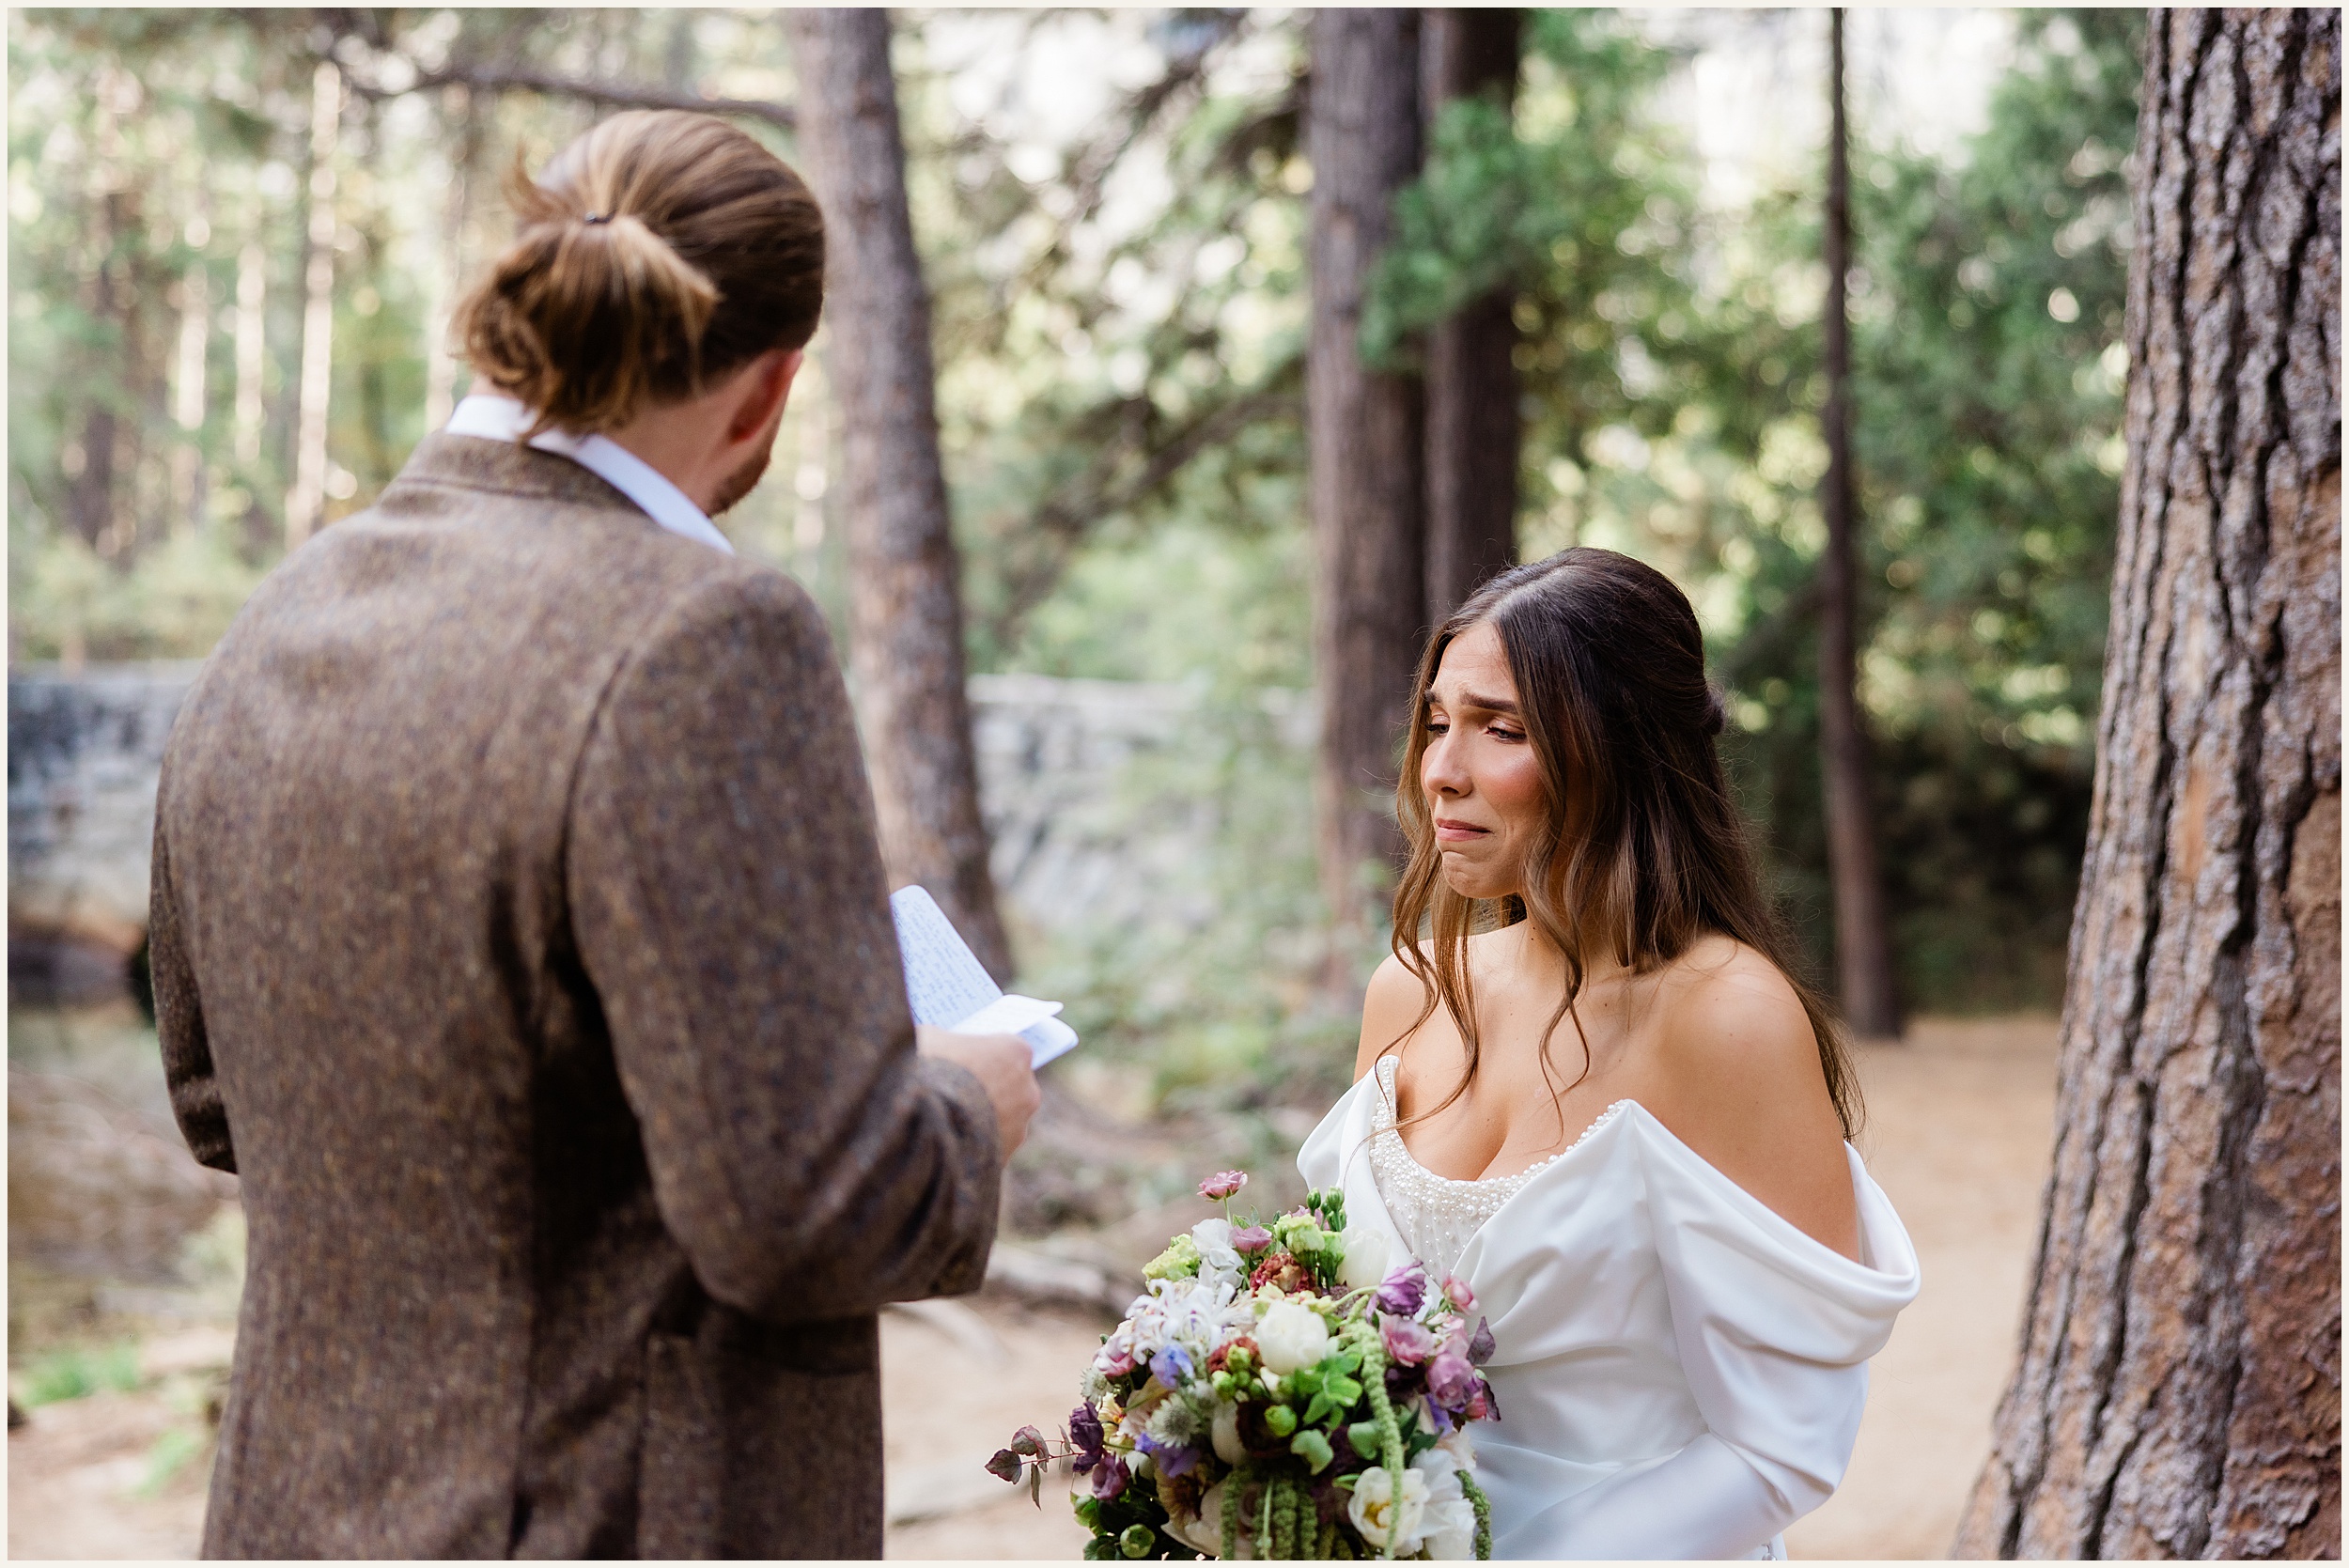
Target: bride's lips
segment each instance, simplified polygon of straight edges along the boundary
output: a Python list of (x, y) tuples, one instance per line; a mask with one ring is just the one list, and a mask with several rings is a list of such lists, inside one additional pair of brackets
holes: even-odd
[(1436, 836), (1439, 844), (1462, 845), (1488, 838), (1492, 831), (1466, 822), (1438, 817), (1435, 821)]

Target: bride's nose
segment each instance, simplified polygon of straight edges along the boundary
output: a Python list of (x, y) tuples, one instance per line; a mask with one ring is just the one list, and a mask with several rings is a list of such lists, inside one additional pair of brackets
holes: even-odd
[(1423, 788), (1427, 794), (1460, 797), (1470, 793), (1471, 779), (1464, 764), (1464, 755), (1452, 734), (1432, 737), (1423, 756), (1422, 768)]

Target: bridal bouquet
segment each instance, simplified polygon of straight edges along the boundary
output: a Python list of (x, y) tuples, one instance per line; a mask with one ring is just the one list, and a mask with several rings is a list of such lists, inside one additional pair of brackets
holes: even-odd
[(987, 1467), (1006, 1482), (1026, 1480), (1039, 1502), (1046, 1466), (1066, 1457), (1080, 1479), (1075, 1511), (1094, 1534), (1084, 1558), (1486, 1559), (1491, 1551), (1486, 1503), (1475, 1482), (1468, 1422), (1496, 1414), (1491, 1388), (1478, 1370), (1494, 1349), (1471, 1292), (1456, 1279), (1435, 1283), (1415, 1260), (1392, 1260), (1377, 1234), (1346, 1228), (1342, 1194), (1329, 1189), (1268, 1223), (1234, 1221), (1230, 1203), (1248, 1178), (1227, 1171), (1199, 1188), (1225, 1210), (1179, 1235), (1143, 1270), (1147, 1286), (1092, 1361), (1062, 1439), (1024, 1427)]

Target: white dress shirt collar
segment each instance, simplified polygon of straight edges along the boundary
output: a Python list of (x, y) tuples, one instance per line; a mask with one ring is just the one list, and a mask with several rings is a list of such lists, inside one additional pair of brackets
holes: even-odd
[[(529, 446), (568, 458), (599, 475), (638, 505), (661, 527), (733, 555), (734, 548), (698, 505), (663, 474), (613, 441), (598, 433), (580, 436), (551, 427), (529, 440)], [(519, 440), (537, 417), (521, 401), (502, 396), (475, 393), (459, 401), (443, 433), (509, 442)]]

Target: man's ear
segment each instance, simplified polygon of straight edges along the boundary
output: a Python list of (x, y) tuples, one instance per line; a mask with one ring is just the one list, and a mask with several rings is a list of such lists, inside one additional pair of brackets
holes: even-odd
[(752, 363), (745, 380), (745, 394), (737, 406), (726, 431), (729, 443), (750, 440), (770, 425), (783, 407), (804, 356), (803, 349), (768, 350)]

